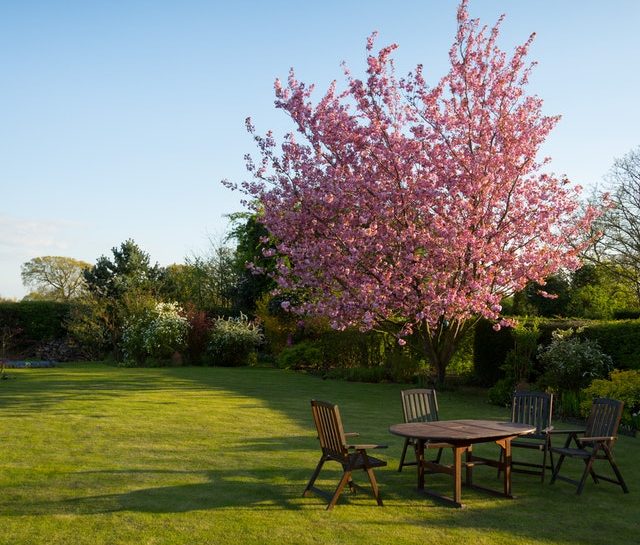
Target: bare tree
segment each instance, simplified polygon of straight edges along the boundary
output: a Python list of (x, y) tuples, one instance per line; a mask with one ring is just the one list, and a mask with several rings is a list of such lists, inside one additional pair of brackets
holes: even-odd
[[(640, 306), (640, 146), (616, 161), (607, 177), (611, 207), (592, 226), (601, 233), (587, 254), (587, 258), (598, 263), (623, 282), (628, 284), (635, 294), (637, 302)], [(604, 194), (599, 191), (599, 198)]]

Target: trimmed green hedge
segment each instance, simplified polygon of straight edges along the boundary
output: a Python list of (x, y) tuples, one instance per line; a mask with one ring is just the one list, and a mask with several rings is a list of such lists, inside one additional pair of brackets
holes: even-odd
[(604, 352), (612, 357), (614, 362), (614, 366), (619, 369), (640, 369), (640, 320), (625, 320), (621, 321), (616, 321), (598, 322), (591, 325), (584, 331), (583, 336), (596, 340)]
[(501, 368), (505, 360), (506, 354), (513, 348), (514, 344), (510, 328), (502, 328), (498, 331), (494, 331), (492, 323), (486, 320), (481, 320), (475, 325), (474, 344), (473, 350), (474, 372), (476, 381), (481, 385), (486, 386), (490, 386), (494, 384), (500, 379), (504, 377), (504, 372)]
[(24, 301), (20, 302), (0, 302), (0, 328), (8, 328), (12, 330), (20, 330), (19, 337), (21, 341), (37, 342), (61, 338), (66, 335), (65, 322), (69, 317), (71, 305), (67, 303), (48, 301)]
[[(541, 334), (540, 339), (541, 346), (549, 344), (552, 332), (557, 329), (579, 328), (584, 327), (581, 337), (598, 341), (603, 351), (613, 359), (614, 367), (618, 369), (640, 369), (640, 320), (597, 321), (570, 319), (541, 319), (539, 326)], [(476, 326), (474, 342), (474, 372), (477, 380), (480, 384), (488, 386), (494, 384), (505, 375), (501, 367), (504, 363), (506, 355), (513, 347), (514, 343), (510, 328), (504, 328), (497, 332), (493, 330), (492, 324), (487, 321), (481, 321)], [(534, 379), (543, 371), (538, 366), (534, 365)]]

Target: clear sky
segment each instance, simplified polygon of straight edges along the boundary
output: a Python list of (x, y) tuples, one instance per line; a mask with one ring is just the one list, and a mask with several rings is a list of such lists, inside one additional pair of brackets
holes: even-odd
[[(239, 181), (245, 178), (243, 155), (255, 150), (243, 122), (250, 115), (260, 133), (274, 127), (278, 133), (289, 128), (285, 115), (273, 108), (273, 80), (295, 66), (299, 79), (316, 83), (321, 92), (333, 78), (340, 80), (343, 59), (357, 76), (364, 72), (366, 36), (378, 29), (378, 44), (399, 43), (395, 56), (399, 75), (423, 62), (428, 81), (435, 83), (447, 70), (447, 55), (455, 30), (456, 0), (329, 0), (310, 2), (295, 0), (249, 1), (143, 0), (0, 0), (0, 297), (21, 298), (26, 292), (20, 281), (20, 264), (36, 256), (65, 255), (91, 262), (130, 237), (162, 265), (183, 261), (185, 256), (206, 251), (209, 237), (221, 238), (229, 226), (224, 215), (241, 210), (240, 197), (219, 184), (223, 178)], [(529, 58), (539, 62), (528, 89), (545, 100), (545, 113), (564, 116), (542, 150), (553, 158), (552, 169), (587, 187), (600, 183), (614, 160), (640, 144), (640, 1), (624, 0), (470, 0), (470, 14), (491, 25), (501, 13), (506, 13), (500, 45), (510, 51), (534, 31), (538, 34)]]

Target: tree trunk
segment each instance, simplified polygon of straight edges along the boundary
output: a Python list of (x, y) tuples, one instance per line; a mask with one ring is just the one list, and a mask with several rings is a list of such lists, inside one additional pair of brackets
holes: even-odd
[(474, 324), (476, 320), (469, 320), (461, 321), (455, 320), (450, 322), (441, 318), (437, 328), (431, 328), (427, 325), (422, 332), (423, 336), (423, 344), (425, 356), (428, 362), (432, 365), (436, 372), (436, 385), (441, 386), (445, 383), (447, 368), (460, 343)]

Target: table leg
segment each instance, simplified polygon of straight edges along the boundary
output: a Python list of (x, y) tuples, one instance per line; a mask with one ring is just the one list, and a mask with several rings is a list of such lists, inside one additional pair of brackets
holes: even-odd
[(453, 495), (454, 503), (461, 505), (462, 483), (462, 454), (467, 450), (466, 447), (455, 446), (453, 449), (453, 468), (454, 488)]
[(472, 445), (469, 445), (466, 449), (466, 486), (473, 486), (473, 460)]
[(504, 471), (504, 492), (505, 496), (510, 497), (511, 495), (511, 463), (512, 459), (511, 446), (511, 438), (504, 439), (504, 460), (505, 464)]
[(416, 439), (417, 442), (416, 447), (417, 467), (418, 477), (418, 490), (424, 490), (425, 473), (424, 460), (425, 441), (420, 439)]
[(506, 438), (495, 442), (501, 447), (502, 451), (501, 462), (499, 463), (499, 467), (503, 472), (503, 492), (505, 496), (512, 497), (511, 490), (511, 461), (512, 457), (511, 446), (511, 442), (512, 438)]

